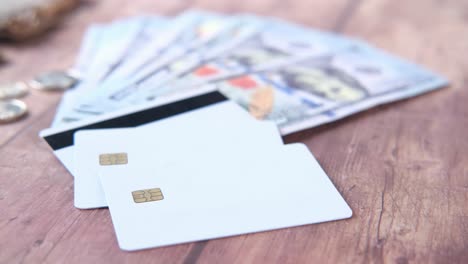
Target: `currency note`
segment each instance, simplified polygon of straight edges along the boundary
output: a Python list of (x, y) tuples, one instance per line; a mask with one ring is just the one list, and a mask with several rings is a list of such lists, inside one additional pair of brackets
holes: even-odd
[(416, 65), (387, 54), (362, 43), (359, 43), (349, 49), (339, 51), (325, 58), (306, 57), (301, 61), (297, 61), (276, 69), (270, 69), (257, 73), (224, 80), (214, 84), (222, 93), (242, 106), (258, 119), (271, 120), (277, 123), (282, 134), (284, 135), (333, 121), (380, 104), (386, 103), (410, 97), (436, 89), (441, 88), (448, 84), (445, 79)]

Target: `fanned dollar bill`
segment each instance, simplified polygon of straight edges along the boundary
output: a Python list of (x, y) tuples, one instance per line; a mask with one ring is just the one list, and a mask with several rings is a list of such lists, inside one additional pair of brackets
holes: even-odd
[(224, 94), (244, 107), (259, 119), (273, 120), (277, 123), (283, 135), (295, 132), (339, 119), (374, 106), (418, 95), (448, 85), (447, 80), (414, 64), (409, 63), (364, 44), (358, 43), (351, 48), (337, 52), (325, 58), (305, 58), (280, 67), (221, 81), (215, 84)]
[(421, 94), (448, 85), (445, 79), (419, 66), (386, 53), (361, 41), (275, 19), (245, 14), (228, 16), (196, 10), (183, 13), (171, 20), (165, 18), (148, 16), (132, 18), (115, 22), (110, 26), (97, 26), (87, 34), (88, 43), (85, 54), (96, 54), (89, 68), (83, 67), (83, 58), (78, 64), (80, 71), (84, 73), (83, 82), (75, 91), (69, 91), (74, 100), (65, 98), (54, 124), (58, 125), (87, 118), (184, 92), (214, 86), (228, 97), (241, 105), (256, 118), (276, 121), (283, 135), (333, 121), (377, 105)]

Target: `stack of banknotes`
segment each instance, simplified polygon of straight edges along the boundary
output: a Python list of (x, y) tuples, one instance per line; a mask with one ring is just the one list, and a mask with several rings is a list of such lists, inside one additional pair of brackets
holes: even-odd
[(197, 10), (190, 10), (171, 18), (149, 15), (126, 18), (107, 24), (93, 24), (85, 33), (76, 63), (70, 70), (79, 80), (78, 84), (65, 93), (52, 125), (54, 127), (81, 120), (181, 93), (213, 87), (242, 107), (257, 119), (274, 121), (284, 135), (333, 121), (380, 104), (410, 97), (446, 86), (447, 82), (444, 78), (422, 67), (398, 58), (361, 41), (291, 23), (274, 18), (242, 14), (230, 16)]

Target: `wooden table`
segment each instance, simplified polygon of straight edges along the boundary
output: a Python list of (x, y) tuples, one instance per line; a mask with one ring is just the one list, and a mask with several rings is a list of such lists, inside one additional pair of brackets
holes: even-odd
[(303, 142), (308, 145), (354, 211), (354, 216), (348, 220), (339, 221), (129, 253), (118, 248), (108, 210), (78, 210), (73, 207), (73, 179), (53, 155), (48, 146), (38, 136), (38, 131), (49, 126), (61, 95), (34, 91), (25, 100), (30, 108), (30, 115), (21, 121), (0, 127), (0, 263), (262, 263), (468, 263), (468, 18), (468, 1), (415, 0), (411, 1), (379, 0), (280, 1), (256, 0), (220, 1), (215, 0), (189, 1), (112, 0), (88, 2), (45, 38), (21, 45), (2, 44), (0, 48), (12, 62), (0, 68), (0, 82), (25, 79), (48, 70), (66, 68), (74, 62), (83, 32), (89, 24), (149, 12), (171, 15), (187, 8), (195, 7), (230, 13), (243, 11), (283, 18), (312, 27), (339, 32), (349, 36), (361, 38), (379, 47), (423, 65), (446, 76), (453, 84), (448, 88), (412, 99), (376, 108), (332, 124), (294, 134), (285, 138), (286, 142)]

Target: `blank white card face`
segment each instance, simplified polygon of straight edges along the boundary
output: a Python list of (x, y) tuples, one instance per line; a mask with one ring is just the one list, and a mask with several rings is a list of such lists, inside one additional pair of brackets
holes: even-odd
[(125, 250), (136, 250), (195, 241), (282, 228), (347, 218), (351, 216), (351, 210), (317, 162), (305, 146), (301, 144), (292, 144), (265, 151), (254, 150), (245, 152), (241, 156), (237, 151), (227, 152), (214, 156), (208, 152), (182, 161), (159, 162), (151, 155), (152, 149), (141, 147), (138, 152), (128, 153), (128, 164), (100, 167), (100, 177), (110, 211), (120, 247)]
[(82, 130), (75, 133), (74, 143), (74, 169), (75, 180), (74, 189), (75, 198), (74, 203), (76, 208), (85, 209), (106, 207), (107, 203), (99, 180), (98, 173), (100, 164), (99, 155), (105, 153), (138, 152), (141, 147), (152, 149), (150, 154), (155, 162), (174, 160), (180, 160), (184, 157), (198, 155), (202, 152), (211, 151), (218, 147), (222, 149), (239, 149), (239, 152), (248, 151), (253, 148), (264, 150), (268, 148), (282, 146), (282, 140), (276, 125), (272, 122), (262, 121), (256, 121), (235, 103), (227, 101), (181, 114), (155, 123), (134, 128), (124, 129)]

